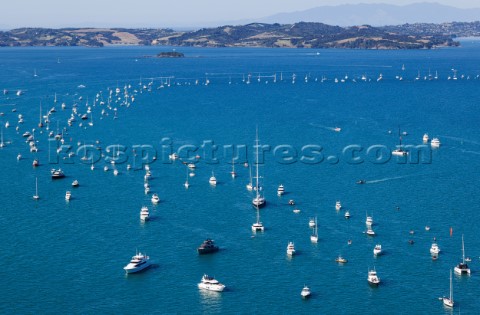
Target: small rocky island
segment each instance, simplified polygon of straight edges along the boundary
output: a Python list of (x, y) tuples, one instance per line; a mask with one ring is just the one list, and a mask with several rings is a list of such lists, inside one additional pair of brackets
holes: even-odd
[(158, 58), (183, 58), (184, 56), (184, 54), (179, 52), (173, 51), (171, 52), (161, 52), (155, 56)]

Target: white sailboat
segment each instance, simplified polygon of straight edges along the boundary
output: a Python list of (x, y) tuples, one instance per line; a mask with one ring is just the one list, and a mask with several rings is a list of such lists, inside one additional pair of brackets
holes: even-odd
[(444, 297), (442, 298), (443, 302), (444, 305), (448, 307), (452, 307), (452, 309), (454, 305), (453, 294), (452, 277), (452, 272), (450, 269), (450, 293), (449, 297)]
[(246, 186), (246, 187), (248, 191), (252, 191), (253, 189), (252, 177), (252, 173), (251, 166), (249, 166), (249, 174), (250, 180), (249, 182)]
[(257, 206), (256, 213), (256, 217), (257, 215), (256, 221), (253, 225), (252, 223), (252, 230), (253, 232), (260, 231), (264, 232), (264, 227), (261, 221), (260, 220), (259, 208)]
[(33, 198), (34, 200), (38, 200), (40, 198), (38, 194), (38, 178), (36, 178), (36, 184), (35, 195), (33, 195)]
[(464, 239), (463, 234), (462, 233), (462, 262), (458, 264), (458, 265), (454, 267), (454, 272), (457, 274), (461, 275), (465, 274), (470, 275), (471, 271), (468, 265), (465, 261)]
[(259, 167), (258, 154), (259, 145), (258, 134), (258, 129), (257, 127), (256, 134), (256, 139), (255, 143), (256, 149), (256, 172), (255, 181), (256, 179), (255, 190), (256, 195), (255, 198), (251, 201), (254, 206), (259, 208), (265, 206), (266, 202), (265, 198), (262, 196), (260, 192), (261, 188), (259, 185), (259, 170), (258, 165)]
[(235, 178), (237, 174), (236, 174), (235, 170), (235, 166), (234, 157), (232, 157), (232, 171), (230, 173), (233, 179), (234, 178)]
[(399, 139), (399, 143), (398, 148), (392, 151), (392, 155), (399, 156), (404, 156), (408, 155), (408, 152), (402, 149), (402, 138), (400, 134), (400, 127), (398, 130)]
[(317, 217), (315, 217), (315, 224), (313, 229), (313, 233), (310, 237), (311, 242), (313, 243), (317, 243), (318, 241), (318, 230)]
[(188, 182), (189, 176), (189, 169), (187, 166), (186, 172), (187, 170), (186, 175), (186, 180), (184, 184), (184, 186), (187, 190), (189, 187), (189, 180)]
[(3, 134), (3, 125), (1, 129), (0, 140), (0, 148), (6, 147), (6, 144), (4, 143)]

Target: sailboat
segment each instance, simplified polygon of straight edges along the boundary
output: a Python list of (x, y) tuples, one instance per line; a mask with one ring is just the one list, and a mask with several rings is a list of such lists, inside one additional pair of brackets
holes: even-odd
[(443, 304), (448, 307), (453, 307), (454, 305), (453, 295), (452, 278), (452, 272), (450, 269), (450, 294), (448, 298), (447, 297), (443, 297), (442, 300), (443, 300)]
[(313, 233), (310, 237), (310, 239), (312, 243), (317, 243), (318, 241), (318, 228), (317, 219), (315, 216), (315, 225), (313, 229)]
[(470, 275), (470, 269), (465, 261), (464, 239), (463, 234), (462, 233), (462, 262), (458, 264), (458, 265), (454, 267), (454, 272), (457, 274), (461, 275), (465, 274)]
[(35, 195), (33, 197), (34, 200), (38, 200), (40, 198), (38, 194), (38, 178), (36, 178), (36, 184)]
[(232, 177), (233, 178), (237, 177), (236, 176), (235, 168), (234, 157), (232, 157), (232, 171), (230, 173)]
[(261, 187), (259, 185), (259, 172), (258, 165), (259, 167), (258, 154), (259, 143), (258, 136), (258, 129), (257, 127), (256, 134), (256, 142), (255, 140), (256, 146), (256, 175), (255, 177), (256, 181), (255, 189), (256, 195), (254, 199), (253, 198), (252, 203), (254, 206), (259, 208), (265, 206), (266, 202), (265, 198), (260, 194)]
[(400, 128), (398, 128), (399, 142), (398, 148), (392, 151), (392, 155), (399, 156), (404, 156), (408, 155), (408, 152), (403, 150), (402, 147), (402, 138), (400, 134)]
[(189, 176), (189, 169), (188, 166), (186, 170), (187, 170), (186, 183), (185, 181), (184, 185), (187, 190), (189, 188), (189, 184), (188, 180)]
[(252, 230), (253, 232), (260, 231), (264, 232), (264, 227), (261, 221), (260, 220), (259, 208), (257, 206), (256, 212), (257, 218), (255, 223), (253, 224), (252, 225)]
[(38, 127), (41, 128), (43, 127), (42, 116), (42, 112), (41, 101), (40, 104), (40, 111), (39, 120)]
[(4, 143), (3, 134), (3, 125), (1, 129), (0, 140), (0, 148), (6, 147), (6, 144)]
[(250, 181), (249, 182), (246, 186), (246, 187), (248, 191), (252, 191), (253, 190), (252, 177), (252, 173), (251, 166), (249, 166)]

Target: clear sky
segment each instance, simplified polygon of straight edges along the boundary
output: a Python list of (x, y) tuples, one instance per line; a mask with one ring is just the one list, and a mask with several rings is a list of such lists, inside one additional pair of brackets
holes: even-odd
[(283, 12), (299, 11), (319, 6), (328, 5), (367, 3), (384, 3), (402, 5), (418, 2), (435, 2), (460, 8), (469, 8), (480, 7), (479, 0), (337, 0), (4, 0), (1, 5), (0, 16), (0, 29), (6, 29), (20, 27), (50, 27), (54, 28), (71, 26), (76, 27), (88, 26), (97, 27), (180, 27), (220, 25), (224, 22), (238, 21), (263, 17)]

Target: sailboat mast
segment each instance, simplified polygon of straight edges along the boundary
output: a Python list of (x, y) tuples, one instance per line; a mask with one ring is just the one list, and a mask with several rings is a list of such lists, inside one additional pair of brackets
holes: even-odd
[(465, 264), (465, 260), (464, 247), (464, 237), (462, 233), (462, 260), (463, 264)]
[(259, 183), (258, 178), (259, 180), (258, 160), (258, 140), (258, 127), (257, 125), (256, 132), (256, 193), (257, 199), (259, 196)]
[(452, 279), (452, 272), (450, 269), (450, 300), (452, 303), (453, 299), (453, 294)]

